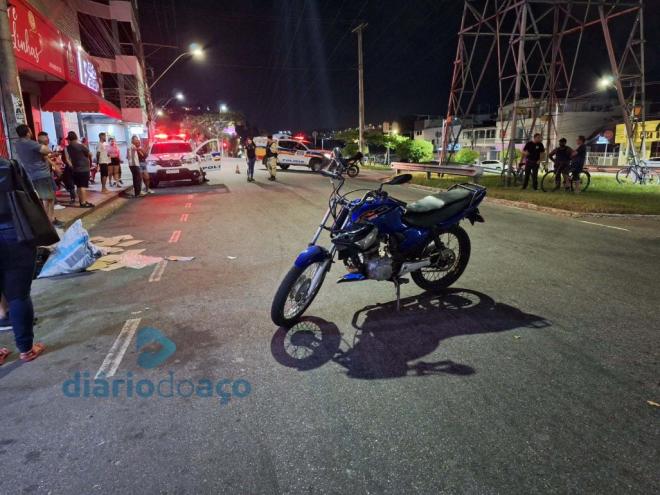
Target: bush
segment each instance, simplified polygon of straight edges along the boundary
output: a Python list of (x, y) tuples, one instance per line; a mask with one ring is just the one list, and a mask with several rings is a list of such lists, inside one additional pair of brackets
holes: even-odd
[(480, 157), (480, 153), (474, 150), (466, 148), (463, 148), (457, 152), (454, 156), (454, 161), (461, 164), (472, 164)]
[[(514, 148), (514, 162), (512, 163), (516, 164), (520, 162), (522, 158), (522, 152), (516, 148), (515, 150)], [(508, 149), (503, 151), (502, 151), (500, 155), (500, 161), (501, 161), (506, 164), (508, 163), (508, 158), (509, 154)]]
[(400, 160), (416, 163), (417, 162), (427, 162), (433, 159), (433, 146), (431, 142), (424, 140), (412, 140), (408, 139), (397, 144), (396, 153)]

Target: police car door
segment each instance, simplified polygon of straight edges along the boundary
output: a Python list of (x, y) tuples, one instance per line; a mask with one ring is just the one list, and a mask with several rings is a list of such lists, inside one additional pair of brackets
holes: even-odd
[(198, 158), (200, 165), (203, 170), (219, 170), (221, 167), (221, 153), (219, 141), (218, 139), (211, 139), (202, 143), (195, 149), (195, 153)]
[(296, 164), (295, 159), (295, 142), (288, 140), (278, 140), (278, 156), (277, 158), (279, 163), (291, 165)]

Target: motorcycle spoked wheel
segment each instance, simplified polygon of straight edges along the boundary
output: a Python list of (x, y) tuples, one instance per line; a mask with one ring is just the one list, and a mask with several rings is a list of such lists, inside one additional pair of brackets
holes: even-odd
[(284, 327), (289, 327), (295, 324), (313, 301), (321, 287), (325, 277), (325, 272), (315, 289), (311, 289), (311, 284), (316, 271), (320, 269), (324, 269), (325, 261), (309, 264), (307, 267), (301, 268), (294, 266), (290, 269), (280, 285), (274, 297), (271, 309), (271, 319), (276, 325)]
[(460, 225), (456, 225), (446, 231), (439, 233), (438, 236), (444, 247), (444, 254), (439, 251), (434, 241), (430, 242), (425, 249), (423, 257), (431, 257), (433, 264), (411, 273), (412, 280), (422, 289), (431, 292), (442, 291), (457, 281), (464, 271), (469, 261), (471, 250), (471, 243), (467, 233)]

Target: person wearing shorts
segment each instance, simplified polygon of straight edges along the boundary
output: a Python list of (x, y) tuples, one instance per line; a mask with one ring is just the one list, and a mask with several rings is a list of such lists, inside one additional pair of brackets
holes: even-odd
[(119, 187), (124, 185), (121, 179), (121, 167), (120, 150), (114, 138), (109, 138), (108, 153), (110, 159), (109, 176), (110, 185)]
[[(107, 185), (110, 168), (110, 157), (108, 152), (109, 148), (107, 141), (106, 133), (99, 133), (99, 142), (96, 149), (96, 161), (99, 167), (101, 174), (101, 183), (102, 187), (101, 192), (105, 193), (109, 192), (106, 186)], [(112, 187), (112, 179), (110, 184)]]
[(87, 189), (89, 185), (91, 154), (87, 147), (78, 142), (78, 137), (75, 132), (71, 131), (67, 134), (68, 145), (65, 151), (66, 160), (72, 168), (73, 172), (73, 182), (77, 188), (80, 207), (85, 208), (89, 208), (95, 206), (87, 200)]

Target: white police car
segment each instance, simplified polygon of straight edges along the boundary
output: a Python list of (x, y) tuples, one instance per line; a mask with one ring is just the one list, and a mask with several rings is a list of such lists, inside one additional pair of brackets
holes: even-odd
[(205, 170), (220, 169), (221, 154), (218, 150), (217, 140), (206, 141), (193, 149), (190, 143), (181, 137), (173, 139), (169, 136), (157, 135), (158, 140), (151, 145), (146, 161), (147, 169), (152, 187), (157, 187), (161, 182), (180, 181), (188, 180), (201, 185), (205, 178)]

